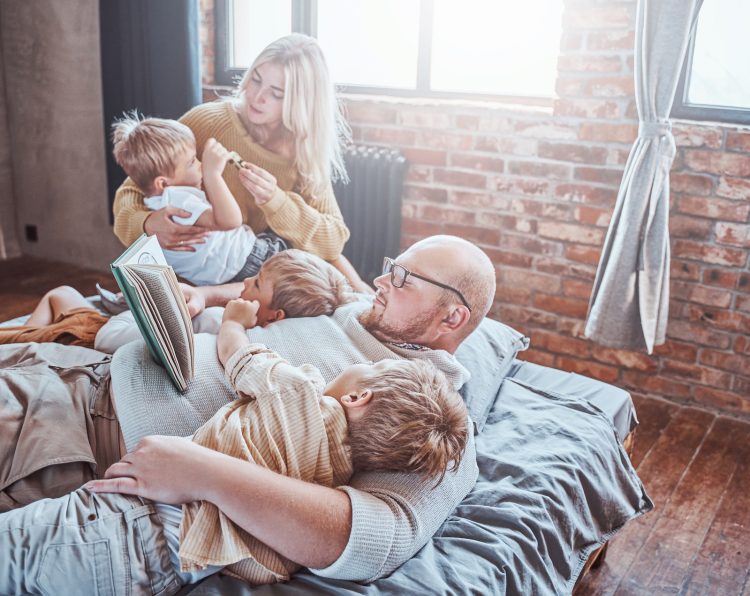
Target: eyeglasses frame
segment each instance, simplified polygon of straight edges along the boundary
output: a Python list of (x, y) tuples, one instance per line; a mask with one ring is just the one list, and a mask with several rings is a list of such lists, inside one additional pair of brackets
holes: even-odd
[[(396, 288), (402, 288), (408, 278), (411, 276), (446, 290), (453, 292), (460, 298), (462, 303), (471, 314), (472, 310), (462, 293), (457, 289), (451, 286), (415, 273), (409, 270), (388, 257), (384, 257), (383, 264), (383, 274), (390, 273), (391, 285)], [(394, 271), (395, 267), (399, 267), (405, 271), (404, 278), (400, 285), (396, 285)], [(386, 270), (390, 267), (390, 271)]]

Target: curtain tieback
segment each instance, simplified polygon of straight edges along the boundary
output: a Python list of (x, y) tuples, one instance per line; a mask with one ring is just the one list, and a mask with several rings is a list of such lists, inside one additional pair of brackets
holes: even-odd
[(641, 121), (639, 124), (638, 136), (643, 137), (661, 137), (671, 133), (672, 127), (672, 123), (669, 121)]

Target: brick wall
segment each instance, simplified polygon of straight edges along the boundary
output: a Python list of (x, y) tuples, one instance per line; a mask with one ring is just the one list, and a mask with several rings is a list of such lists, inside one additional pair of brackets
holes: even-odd
[(552, 108), (348, 96), (346, 103), (356, 142), (399, 147), (410, 161), (403, 211), (403, 246), (435, 232), (460, 235), (479, 244), (496, 263), (498, 276), (497, 298), (490, 314), (531, 336), (531, 349), (522, 357), (535, 362), (599, 378), (639, 394), (652, 394), (682, 402), (692, 402), (750, 417), (750, 272), (747, 265), (750, 246), (750, 129), (725, 125), (678, 122), (673, 126), (678, 149), (671, 176), (671, 206), (672, 282), (668, 341), (652, 355), (604, 348), (582, 338), (591, 286), (627, 156), (637, 131), (633, 78), (633, 51), (635, 0), (567, 0), (555, 102)]

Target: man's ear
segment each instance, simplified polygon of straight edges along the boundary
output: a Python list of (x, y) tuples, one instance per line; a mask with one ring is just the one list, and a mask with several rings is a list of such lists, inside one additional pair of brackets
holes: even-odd
[(446, 331), (454, 331), (459, 329), (468, 322), (471, 314), (465, 306), (461, 305), (452, 306), (441, 322), (441, 327)]
[(164, 176), (158, 176), (154, 181), (153, 186), (157, 194), (159, 195), (163, 193), (165, 188), (169, 186), (168, 179)]

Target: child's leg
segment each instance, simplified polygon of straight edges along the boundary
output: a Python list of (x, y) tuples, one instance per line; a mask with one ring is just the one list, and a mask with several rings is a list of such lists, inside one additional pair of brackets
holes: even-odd
[(93, 308), (79, 292), (73, 288), (68, 286), (60, 286), (46, 293), (32, 313), (26, 324), (39, 326), (51, 324), (60, 313), (64, 313), (76, 308)]
[(162, 526), (153, 505), (134, 497), (118, 494), (94, 495), (82, 488), (61, 498), (44, 500), (0, 515), (0, 542), (3, 546), (3, 555), (0, 559), (0, 594), (40, 593), (75, 594), (174, 594), (181, 587), (170, 559)]
[(353, 266), (343, 254), (329, 262), (346, 277), (354, 291), (366, 294), (374, 294), (375, 292), (373, 288), (363, 281)]

